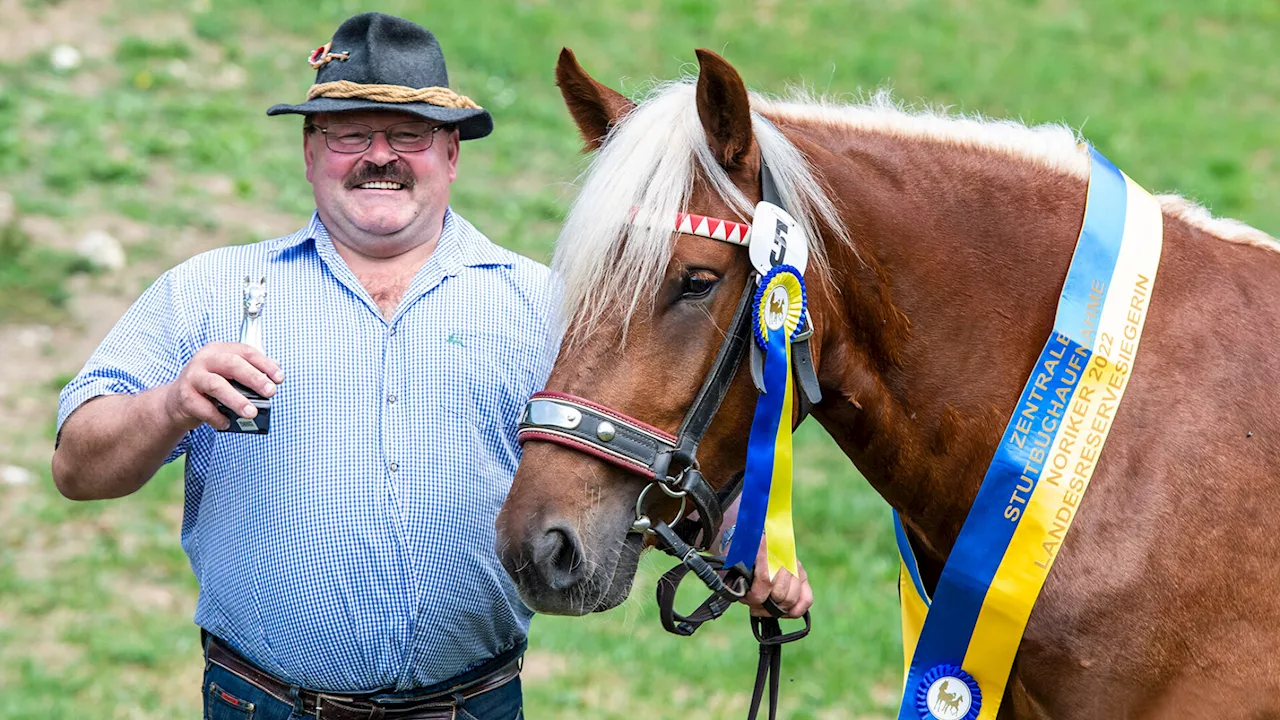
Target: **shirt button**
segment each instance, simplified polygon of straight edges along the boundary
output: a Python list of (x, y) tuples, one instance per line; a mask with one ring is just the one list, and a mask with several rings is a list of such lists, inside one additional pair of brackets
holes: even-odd
[(397, 400), (397, 396), (393, 394), (392, 394), (387, 397), (387, 402), (391, 404), (393, 404), (398, 401)]
[(397, 331), (396, 327), (392, 326), (389, 330), (389, 335), (393, 336), (396, 335)]
[(398, 471), (399, 465), (395, 462), (393, 462), (389, 464), (389, 469), (393, 472), (394, 472)]

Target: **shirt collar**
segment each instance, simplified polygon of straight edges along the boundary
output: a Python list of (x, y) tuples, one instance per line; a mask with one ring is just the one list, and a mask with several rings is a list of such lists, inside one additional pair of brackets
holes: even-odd
[[(466, 220), (447, 207), (441, 234), (436, 250), (432, 253), (446, 269), (455, 273), (462, 267), (499, 266), (512, 266), (512, 254), (491, 242)], [(272, 255), (277, 256), (308, 241), (328, 240), (328, 233), (317, 211), (314, 211), (307, 226), (292, 234), (278, 239)]]
[(449, 260), (466, 267), (493, 266), (512, 266), (513, 257), (511, 253), (491, 242), (464, 218), (447, 207), (440, 241), (436, 250), (445, 249)]
[(273, 258), (310, 240), (315, 240), (322, 234), (327, 237), (327, 233), (317, 211), (313, 211), (308, 225), (292, 234), (277, 239), (271, 253)]

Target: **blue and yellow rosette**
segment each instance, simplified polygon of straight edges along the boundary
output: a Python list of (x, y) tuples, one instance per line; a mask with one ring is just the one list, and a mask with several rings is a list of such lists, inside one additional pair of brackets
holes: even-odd
[(753, 337), (764, 353), (762, 393), (758, 400), (750, 432), (744, 481), (735, 536), (727, 556), (727, 564), (743, 563), (753, 568), (762, 535), (767, 539), (767, 552), (770, 578), (783, 566), (798, 576), (792, 513), (792, 424), (794, 393), (791, 365), (791, 344), (798, 334), (808, 307), (803, 280), (796, 267), (778, 264), (761, 279), (753, 303)]
[(982, 695), (978, 683), (971, 675), (958, 666), (949, 664), (941, 664), (931, 669), (922, 679), (917, 689), (915, 708), (921, 720), (977, 720), (982, 702)]

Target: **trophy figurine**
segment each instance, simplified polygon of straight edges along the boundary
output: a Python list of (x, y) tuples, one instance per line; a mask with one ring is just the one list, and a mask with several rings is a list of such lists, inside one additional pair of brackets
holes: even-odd
[[(240, 343), (251, 346), (264, 353), (261, 315), (266, 297), (266, 288), (265, 277), (255, 281), (246, 276), (244, 285), (243, 302), (244, 315), (240, 331)], [(271, 403), (269, 399), (233, 380), (229, 380), (230, 384), (250, 402), (258, 410), (254, 418), (242, 418), (237, 412), (215, 400), (215, 404), (220, 412), (230, 421), (230, 427), (222, 432), (229, 432), (253, 434), (267, 434), (269, 430)]]

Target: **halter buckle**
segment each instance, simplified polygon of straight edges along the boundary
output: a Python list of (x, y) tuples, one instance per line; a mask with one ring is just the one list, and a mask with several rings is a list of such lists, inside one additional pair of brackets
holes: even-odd
[(802, 342), (809, 339), (814, 333), (814, 327), (809, 314), (806, 308), (799, 330), (791, 342), (796, 343)]

